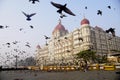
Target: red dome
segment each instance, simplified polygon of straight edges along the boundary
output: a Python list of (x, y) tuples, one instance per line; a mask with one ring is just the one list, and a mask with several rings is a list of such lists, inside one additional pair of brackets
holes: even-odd
[(39, 49), (41, 48), (40, 45), (37, 45), (36, 48)]
[(81, 25), (86, 24), (90, 24), (88, 19), (84, 18), (81, 22)]
[(53, 31), (53, 33), (57, 31), (66, 31), (64, 27), (60, 22), (55, 28)]

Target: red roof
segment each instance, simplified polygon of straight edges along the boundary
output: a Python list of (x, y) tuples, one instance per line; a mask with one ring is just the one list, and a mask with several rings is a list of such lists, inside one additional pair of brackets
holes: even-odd
[(39, 49), (41, 48), (40, 45), (35, 46)]
[(54, 28), (53, 33), (57, 31), (66, 31), (64, 26), (60, 23)]
[(90, 24), (89, 20), (85, 18), (81, 21), (81, 25), (86, 24)]

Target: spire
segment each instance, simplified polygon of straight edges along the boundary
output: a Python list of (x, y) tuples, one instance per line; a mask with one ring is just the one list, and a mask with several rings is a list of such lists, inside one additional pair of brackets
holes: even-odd
[(61, 24), (61, 19), (59, 19), (59, 24)]
[(85, 13), (83, 13), (83, 17), (85, 20)]

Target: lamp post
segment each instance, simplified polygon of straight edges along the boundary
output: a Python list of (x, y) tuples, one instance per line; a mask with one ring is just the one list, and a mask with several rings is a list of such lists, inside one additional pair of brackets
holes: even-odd
[(16, 58), (15, 67), (17, 69), (18, 64), (17, 64), (19, 56), (15, 55), (17, 56), (13, 56)]

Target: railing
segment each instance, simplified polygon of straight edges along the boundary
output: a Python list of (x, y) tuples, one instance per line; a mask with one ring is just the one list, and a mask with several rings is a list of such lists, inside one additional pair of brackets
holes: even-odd
[[(46, 71), (50, 72), (51, 71), (81, 71), (85, 69), (84, 67), (78, 66), (43, 66), (42, 68), (38, 66), (39, 67), (35, 67), (31, 66), (33, 67), (29, 68), (31, 70), (35, 70)], [(103, 70), (107, 71), (114, 70), (120, 70), (120, 65), (101, 65), (95, 64), (97, 65), (88, 65), (87, 71), (88, 70), (90, 71), (95, 70)]]

